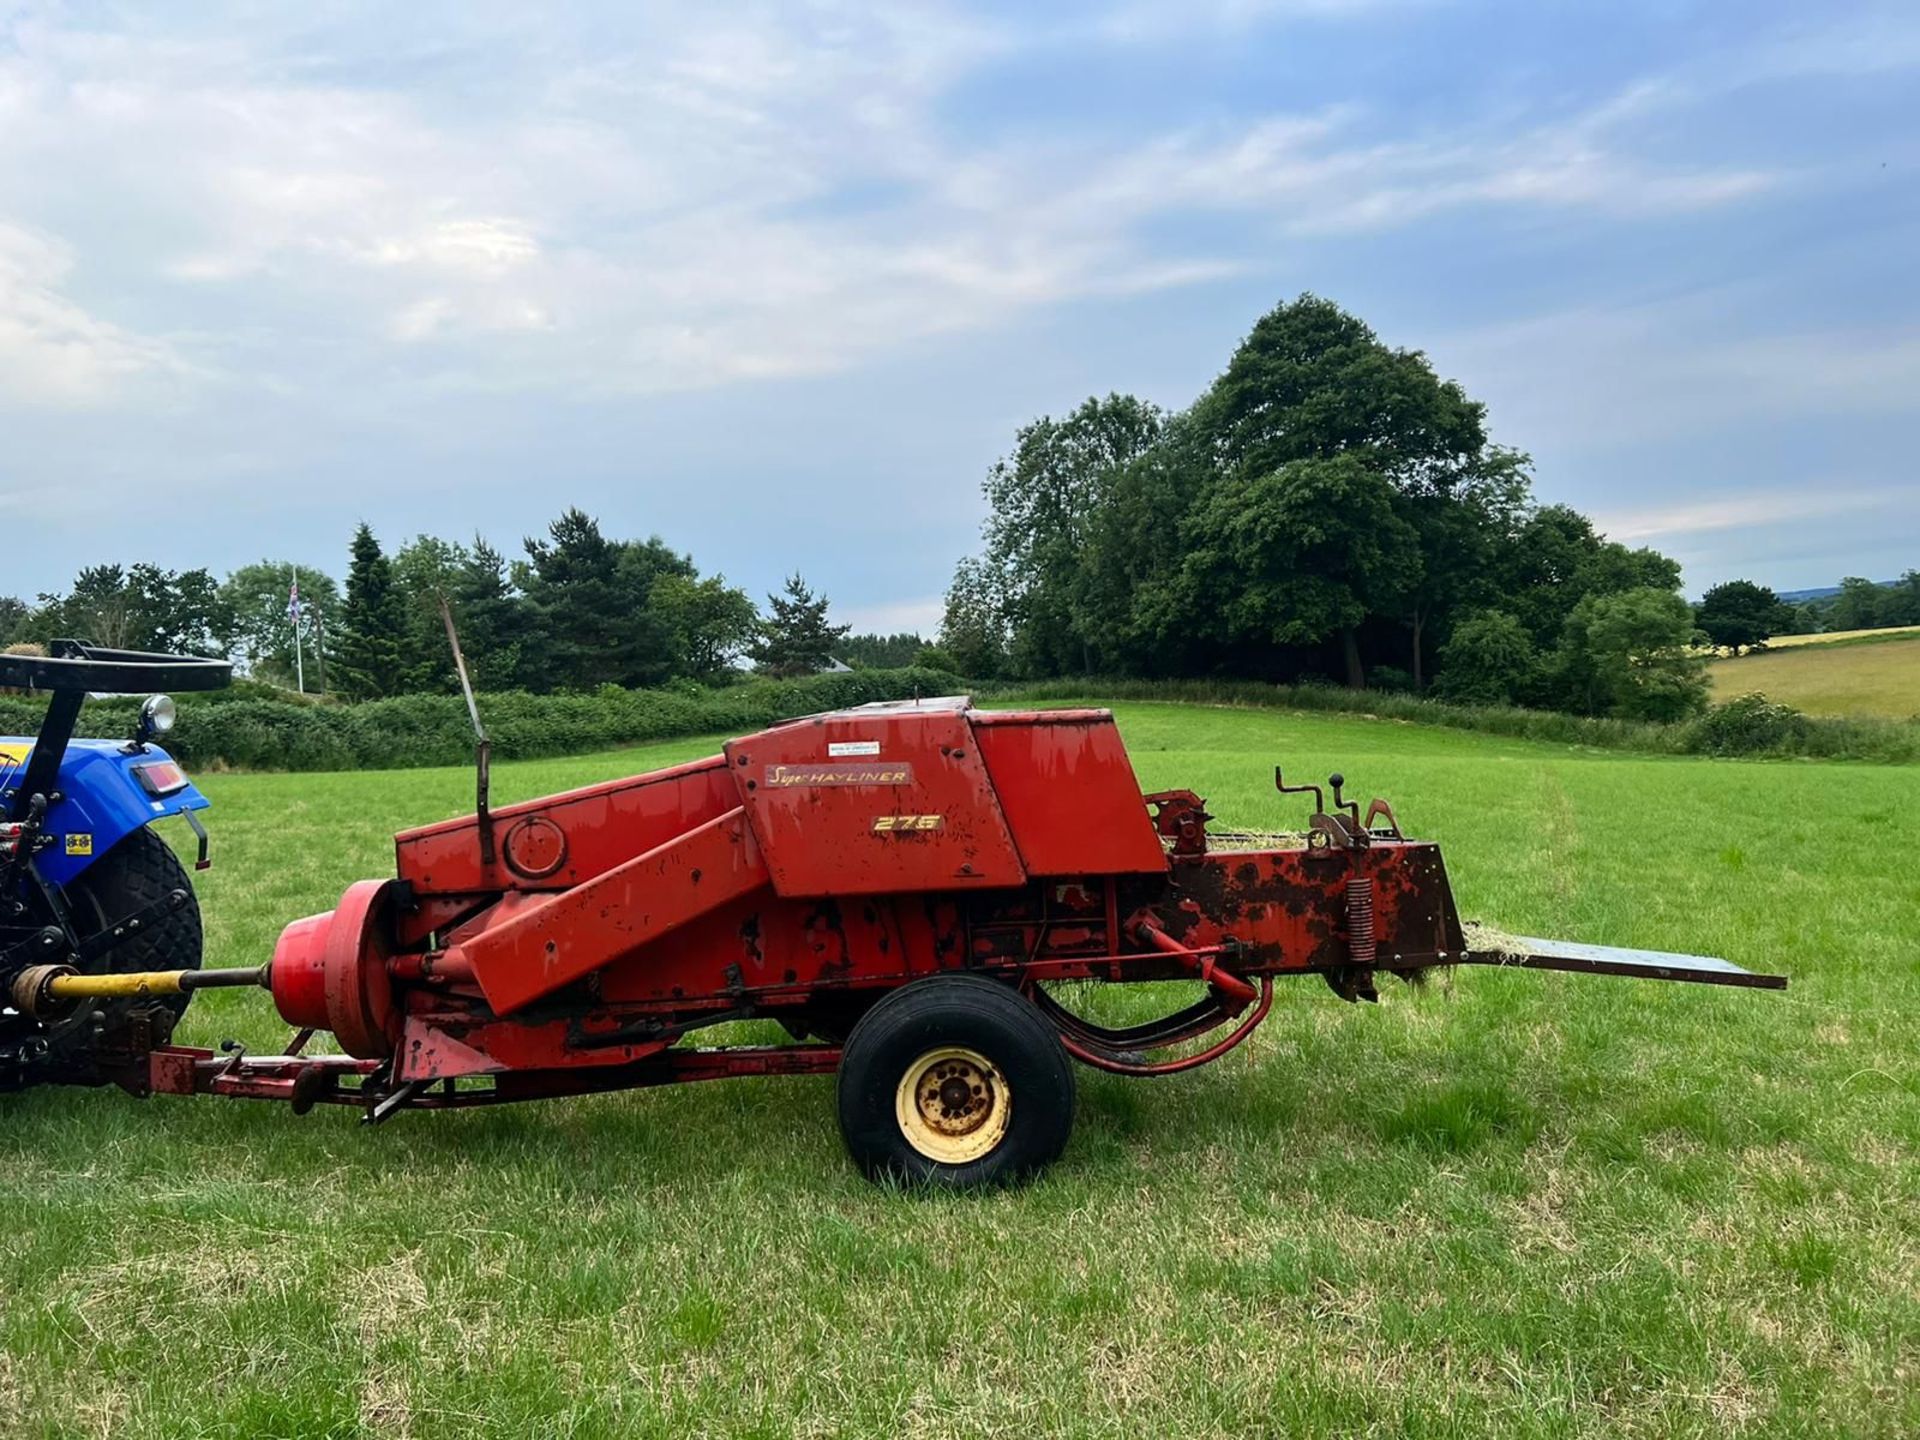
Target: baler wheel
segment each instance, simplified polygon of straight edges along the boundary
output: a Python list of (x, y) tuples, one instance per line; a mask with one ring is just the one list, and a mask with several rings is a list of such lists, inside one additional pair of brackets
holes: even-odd
[(869, 1176), (962, 1189), (1012, 1182), (1035, 1174), (1060, 1155), (1071, 1129), (1074, 1105), (1074, 1071), (1057, 1033), (1030, 1001), (1006, 985), (973, 975), (941, 975), (916, 981), (886, 995), (853, 1027), (840, 1062), (837, 1095), (842, 1134), (850, 1154)]

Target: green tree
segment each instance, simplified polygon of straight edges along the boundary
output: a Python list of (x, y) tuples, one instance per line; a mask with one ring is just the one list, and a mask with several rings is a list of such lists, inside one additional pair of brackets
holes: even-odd
[(1449, 489), (1481, 456), (1487, 443), (1483, 406), (1469, 399), (1456, 383), (1439, 381), (1423, 353), (1385, 346), (1365, 323), (1325, 298), (1308, 294), (1276, 307), (1257, 322), (1213, 387), (1209, 421), (1225, 467), (1243, 474), (1270, 473), (1293, 461), (1352, 454), (1399, 489)]
[(1648, 548), (1628, 548), (1601, 535), (1587, 517), (1565, 505), (1549, 505), (1520, 512), (1512, 531), (1497, 537), (1488, 578), (1501, 608), (1519, 619), (1542, 651), (1555, 645), (1572, 610), (1583, 598), (1646, 587), (1676, 591), (1681, 580), (1678, 563)]
[(1486, 610), (1462, 617), (1441, 649), (1438, 688), (1445, 698), (1469, 704), (1512, 704), (1528, 692), (1539, 663), (1538, 653), (1525, 627), (1514, 617), (1499, 610)]
[(340, 615), (333, 687), (354, 700), (402, 694), (406, 680), (401, 659), (408, 618), (404, 597), (393, 576), (392, 567), (370, 527), (364, 520), (357, 528), (351, 545), (345, 602)]
[(523, 656), (530, 647), (535, 620), (529, 607), (514, 588), (506, 558), (477, 533), (455, 580), (453, 607), (471, 680), (477, 689), (498, 691), (514, 688), (535, 688), (523, 672)]
[[(1205, 396), (1191, 410), (1166, 422), (1156, 442), (1119, 470), (1106, 488), (1106, 499), (1089, 524), (1083, 563), (1086, 573), (1082, 605), (1088, 639), (1103, 666), (1125, 673), (1178, 676), (1203, 671), (1221, 657), (1219, 642), (1191, 627), (1190, 586), (1183, 574), (1184, 539), (1191, 514), (1216, 478), (1214, 448), (1207, 417), (1211, 401)], [(991, 585), (990, 577), (979, 576), (979, 584)]]
[(35, 640), (69, 637), (108, 647), (163, 653), (183, 653), (213, 656), (225, 654), (234, 619), (211, 575), (204, 568), (177, 573), (147, 563), (109, 564), (83, 568), (66, 595), (42, 594), (39, 607), (21, 626)]
[(1560, 652), (1563, 682), (1570, 691), (1583, 697), (1586, 713), (1604, 713), (1631, 719), (1672, 721), (1703, 710), (1707, 700), (1706, 658), (1698, 652), (1691, 608), (1678, 594), (1654, 586), (1583, 598), (1567, 620)]
[(1401, 602), (1420, 572), (1418, 534), (1396, 511), (1393, 486), (1355, 454), (1331, 458), (1293, 461), (1270, 473), (1230, 477), (1215, 488), (1193, 517), (1185, 567), (1194, 624), (1208, 616), (1225, 645), (1311, 645), (1338, 636), (1348, 685), (1358, 688), (1366, 683), (1356, 631), (1369, 614), (1388, 613)]
[(1400, 491), (1398, 509), (1417, 534), (1421, 561), (1417, 577), (1406, 588), (1402, 619), (1409, 633), (1409, 671), (1414, 691), (1425, 689), (1430, 629), (1435, 616), (1444, 617), (1474, 603), (1498, 598), (1489, 583), (1503, 535), (1510, 532), (1525, 509), (1530, 488), (1529, 456), (1490, 445), (1446, 488), (1422, 486)]
[(818, 671), (831, 660), (834, 645), (851, 627), (828, 624), (829, 600), (824, 596), (815, 597), (798, 572), (788, 578), (782, 592), (768, 596), (769, 610), (759, 627), (759, 635), (750, 652), (760, 672), (784, 678)]
[(986, 563), (970, 556), (959, 563), (947, 593), (941, 631), (935, 644), (954, 672), (975, 679), (994, 679), (1005, 673), (1007, 662), (1005, 622)]
[(699, 577), (668, 572), (655, 579), (648, 597), (651, 608), (664, 620), (670, 639), (672, 674), (706, 684), (723, 683), (732, 673), (734, 663), (755, 636), (758, 614), (748, 594), (726, 583), (723, 576)]
[(15, 596), (0, 596), (0, 647), (14, 643), (22, 638), (32, 612), (26, 602)]
[(1832, 600), (1827, 613), (1825, 628), (1830, 633), (1877, 628), (1882, 625), (1882, 608), (1885, 593), (1882, 587), (1862, 577), (1850, 576), (1842, 579), (1839, 592)]
[(993, 592), (1014, 642), (1013, 663), (1023, 673), (1041, 675), (1093, 669), (1093, 652), (1085, 629), (1086, 575), (1083, 560), (1092, 520), (1106, 501), (1114, 475), (1155, 441), (1163, 419), (1155, 407), (1132, 397), (1113, 394), (1103, 400), (1090, 398), (1062, 421), (1043, 416), (1017, 431), (1013, 454), (993, 465), (982, 488), (989, 505), (984, 560), (996, 579)]
[[(290, 563), (264, 560), (235, 569), (220, 586), (220, 599), (232, 618), (228, 636), (229, 652), (253, 679), (292, 688), (296, 678), (294, 623), (289, 613), (289, 593), (295, 571)], [(328, 671), (341, 613), (338, 587), (331, 577), (315, 569), (298, 571), (301, 600), (300, 639), (308, 688), (317, 692), (338, 679)]]
[(1785, 629), (1791, 620), (1774, 591), (1751, 581), (1736, 579), (1713, 586), (1705, 592), (1695, 612), (1695, 622), (1714, 645), (1730, 649), (1736, 657), (1742, 650), (1763, 646), (1771, 636)]
[(904, 631), (890, 634), (865, 633), (848, 635), (836, 645), (836, 656), (852, 668), (891, 669), (907, 667), (916, 663), (929, 643), (917, 633)]
[(400, 685), (408, 693), (454, 690), (458, 683), (440, 605), (443, 596), (454, 613), (464, 652), (470, 641), (463, 628), (458, 602), (461, 581), (471, 557), (464, 546), (422, 533), (395, 552), (390, 560), (393, 582), (406, 620), (400, 638)]
[(660, 683), (673, 675), (675, 635), (669, 618), (651, 604), (654, 582), (667, 575), (696, 578), (692, 562), (655, 537), (643, 542), (619, 542), (605, 536), (594, 518), (573, 507), (551, 524), (547, 540), (526, 540), (527, 561), (514, 569), (514, 578), (529, 607), (535, 645), (526, 652), (524, 670), (537, 688), (588, 690), (607, 683), (639, 687)]
[(1891, 586), (1885, 588), (1878, 610), (1882, 625), (1889, 626), (1920, 626), (1920, 570), (1909, 569)]

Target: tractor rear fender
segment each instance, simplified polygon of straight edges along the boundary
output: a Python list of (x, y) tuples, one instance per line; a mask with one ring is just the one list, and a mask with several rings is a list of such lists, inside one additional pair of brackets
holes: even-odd
[[(208, 799), (190, 783), (177, 763), (160, 747), (150, 744), (135, 748), (122, 741), (76, 739), (68, 742), (56, 784), (61, 799), (49, 809), (44, 828), (52, 843), (36, 855), (35, 867), (44, 878), (64, 886), (70, 883), (129, 834), (161, 818), (208, 807)], [(33, 744), (32, 740), (0, 740), (0, 792), (20, 784)]]

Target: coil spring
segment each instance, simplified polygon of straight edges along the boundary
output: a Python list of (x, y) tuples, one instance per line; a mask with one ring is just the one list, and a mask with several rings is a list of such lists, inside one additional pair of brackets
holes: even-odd
[(1352, 877), (1346, 881), (1346, 896), (1350, 959), (1355, 966), (1369, 967), (1374, 964), (1376, 955), (1375, 918), (1373, 883), (1369, 877)]

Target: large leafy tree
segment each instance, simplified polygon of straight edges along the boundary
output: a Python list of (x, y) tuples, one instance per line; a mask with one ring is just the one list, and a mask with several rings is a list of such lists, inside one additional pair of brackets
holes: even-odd
[(1292, 461), (1271, 472), (1229, 476), (1216, 486), (1192, 517), (1185, 572), (1195, 624), (1209, 624), (1224, 645), (1303, 646), (1337, 635), (1349, 685), (1365, 683), (1357, 629), (1370, 614), (1392, 612), (1417, 580), (1421, 564), (1418, 532), (1396, 512), (1392, 483), (1355, 453)]
[(153, 652), (224, 655), (234, 620), (217, 584), (205, 568), (176, 572), (146, 563), (108, 564), (82, 568), (68, 593), (41, 595), (38, 609), (21, 628), (37, 641), (66, 636), (105, 646)]
[(768, 609), (751, 653), (760, 671), (782, 677), (808, 674), (823, 668), (833, 659), (832, 651), (838, 640), (849, 632), (849, 626), (834, 626), (828, 621), (829, 600), (823, 595), (816, 597), (797, 572), (788, 579), (781, 592), (768, 596)]
[(1416, 681), (1454, 612), (1489, 602), (1493, 553), (1520, 521), (1529, 487), (1526, 457), (1489, 445), (1482, 406), (1437, 376), (1421, 353), (1388, 347), (1361, 320), (1310, 294), (1277, 307), (1256, 324), (1217, 381), (1186, 413), (1172, 418), (1120, 396), (1089, 403), (1065, 421), (1043, 420), (1021, 431), (1014, 455), (988, 477), (989, 516), (981, 573), (954, 591), (999, 597), (999, 624), (1021, 669), (1052, 672), (1093, 666), (1143, 673), (1294, 673), (1330, 656), (1358, 684), (1369, 649), (1381, 660), (1404, 644)]
[(338, 635), (334, 687), (352, 699), (378, 698), (404, 692), (407, 677), (403, 665), (403, 638), (409, 622), (405, 598), (394, 577), (391, 563), (369, 525), (363, 521), (357, 528), (350, 547), (350, 564)]
[(1470, 704), (1511, 704), (1529, 691), (1540, 661), (1527, 628), (1511, 615), (1492, 609), (1469, 615), (1456, 624), (1440, 653), (1442, 668), (1439, 689), (1446, 698)]
[[(390, 557), (393, 579), (406, 620), (400, 639), (400, 668), (404, 689), (417, 692), (445, 691), (458, 684), (441, 608), (443, 597), (453, 611), (459, 628), (458, 600), (461, 582), (471, 558), (464, 545), (422, 533)], [(461, 633), (463, 655), (470, 638)]]
[[(1363, 322), (1321, 297), (1306, 295), (1272, 310), (1257, 323), (1194, 414), (1208, 442), (1214, 478), (1197, 512), (1204, 519), (1189, 543), (1205, 546), (1205, 528), (1231, 523), (1244, 505), (1273, 507), (1269, 517), (1245, 517), (1236, 530), (1264, 530), (1271, 555), (1279, 529), (1306, 522), (1306, 534), (1278, 551), (1311, 572), (1278, 578), (1256, 564), (1245, 567), (1242, 609), (1297, 605), (1286, 624), (1257, 631), (1299, 646), (1337, 638), (1348, 684), (1362, 684), (1361, 624), (1373, 616), (1398, 618), (1411, 633), (1413, 675), (1423, 678), (1425, 652), (1435, 615), (1472, 594), (1486, 555), (1479, 535), (1525, 498), (1525, 457), (1489, 450), (1482, 406), (1436, 375), (1423, 353), (1389, 347)], [(1329, 503), (1263, 479), (1310, 462), (1326, 495), (1342, 497)], [(1356, 506), (1344, 521), (1333, 513), (1341, 503)]]
[(1886, 593), (1884, 588), (1863, 577), (1851, 576), (1842, 579), (1839, 592), (1831, 601), (1828, 610), (1825, 629), (1834, 632), (1876, 628), (1886, 623), (1882, 616)]
[(316, 569), (299, 569), (301, 666), (296, 667), (294, 618), (289, 614), (289, 594), (296, 571), (291, 563), (264, 560), (236, 568), (220, 587), (221, 600), (231, 616), (230, 651), (254, 679), (289, 687), (294, 686), (297, 670), (304, 669), (308, 688), (321, 691), (339, 680), (328, 662), (334, 660), (343, 617), (338, 588), (332, 577)]
[(941, 629), (936, 643), (940, 656), (955, 672), (976, 679), (997, 678), (1005, 672), (1008, 663), (1006, 625), (994, 578), (984, 561), (976, 557), (965, 557), (958, 565), (947, 593)]
[(1707, 660), (1700, 652), (1691, 607), (1675, 592), (1657, 587), (1642, 587), (1609, 594), (1589, 595), (1578, 603), (1565, 624), (1559, 654), (1563, 699), (1566, 707), (1654, 721), (1672, 721), (1704, 709), (1708, 695)]
[(1695, 623), (1716, 646), (1730, 649), (1734, 654), (1763, 645), (1771, 636), (1784, 630), (1791, 621), (1786, 609), (1772, 589), (1747, 580), (1737, 579), (1717, 584), (1706, 591), (1695, 611)]
[(706, 684), (722, 683), (733, 671), (734, 663), (754, 638), (759, 615), (748, 595), (718, 575), (702, 578), (676, 573), (663, 573), (654, 580), (648, 597), (651, 608), (663, 619), (670, 641), (670, 663), (674, 675)]
[(1006, 628), (1016, 638), (1012, 661), (1023, 673), (1048, 674), (1093, 669), (1093, 648), (1088, 634), (1086, 548), (1095, 516), (1107, 502), (1115, 474), (1156, 440), (1163, 418), (1154, 406), (1129, 396), (1115, 395), (1088, 400), (1062, 420), (1044, 416), (1018, 431), (1013, 454), (992, 466), (983, 487), (989, 506), (984, 557)]

